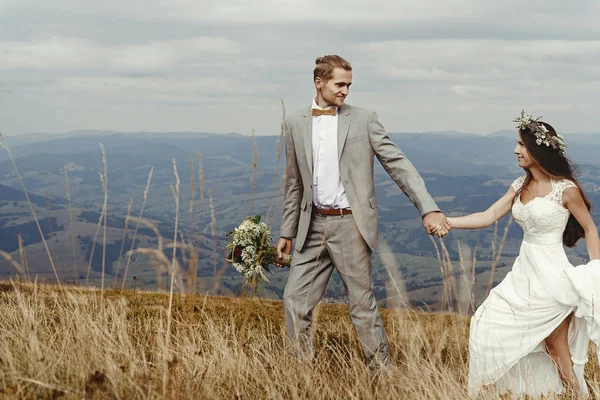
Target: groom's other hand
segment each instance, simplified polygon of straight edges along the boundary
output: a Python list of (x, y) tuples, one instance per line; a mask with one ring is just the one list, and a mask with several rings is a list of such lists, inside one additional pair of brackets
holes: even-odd
[(451, 229), (451, 225), (443, 213), (439, 212), (432, 212), (423, 217), (424, 227), (427, 233), (431, 235), (436, 235), (440, 237), (444, 237)]
[[(291, 254), (292, 248), (292, 240), (287, 238), (280, 238), (276, 246), (278, 259), (283, 259), (283, 255), (286, 254), (288, 255)], [(278, 263), (273, 264), (280, 268), (283, 268), (283, 265)]]

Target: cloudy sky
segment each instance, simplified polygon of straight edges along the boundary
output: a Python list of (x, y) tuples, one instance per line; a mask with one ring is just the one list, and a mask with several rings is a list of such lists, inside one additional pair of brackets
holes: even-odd
[(347, 103), (376, 110), (389, 132), (413, 132), (443, 130), (483, 133), (512, 128), (511, 120), (523, 108), (553, 124), (560, 132), (600, 132), (600, 2), (596, 0), (386, 0), (382, 1), (352, 0), (265, 0), (252, 2), (245, 0), (0, 0), (0, 131), (7, 135), (89, 129), (132, 131), (185, 131), (278, 134), (281, 115), (280, 98), (284, 99), (288, 113), (309, 104), (313, 95), (312, 72), (316, 56), (338, 53), (353, 63), (355, 80)]

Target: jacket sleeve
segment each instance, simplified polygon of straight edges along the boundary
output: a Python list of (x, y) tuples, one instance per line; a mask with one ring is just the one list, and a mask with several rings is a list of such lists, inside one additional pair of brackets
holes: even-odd
[(296, 238), (297, 230), (300, 214), (300, 210), (303, 191), (303, 185), (296, 157), (294, 142), (287, 121), (284, 124), (285, 147), (286, 157), (286, 164), (284, 176), (285, 184), (285, 189), (283, 211), (280, 232), (280, 236), (286, 238)]
[(388, 174), (396, 183), (418, 210), (422, 217), (427, 214), (439, 210), (438, 206), (428, 192), (424, 181), (416, 169), (400, 149), (388, 136), (374, 111), (370, 111), (368, 126), (370, 142), (376, 156)]

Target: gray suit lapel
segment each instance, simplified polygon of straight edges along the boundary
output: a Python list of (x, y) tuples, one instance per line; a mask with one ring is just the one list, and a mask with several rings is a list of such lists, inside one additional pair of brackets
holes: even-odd
[(312, 118), (311, 107), (309, 107), (304, 110), (303, 114), (304, 118), (303, 124), (304, 124), (303, 134), (304, 138), (304, 145), (305, 153), (308, 164), (309, 169), (312, 177), (313, 171), (313, 159), (312, 128)]
[(344, 105), (338, 109), (338, 161), (340, 160), (345, 143), (348, 133), (351, 120), (351, 107), (348, 105)]

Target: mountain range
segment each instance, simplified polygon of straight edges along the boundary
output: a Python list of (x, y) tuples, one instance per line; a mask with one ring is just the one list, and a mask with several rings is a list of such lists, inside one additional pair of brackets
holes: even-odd
[[(99, 142), (106, 152), (109, 227), (107, 237), (108, 271), (122, 279), (117, 270), (124, 261), (123, 243), (130, 244), (133, 233), (132, 224), (125, 229), (125, 219), (130, 201), (130, 215), (138, 215), (151, 169), (152, 173), (144, 215), (156, 225), (163, 237), (173, 239), (176, 213), (183, 238), (195, 243), (199, 253), (198, 278), (208, 288), (218, 279), (223, 293), (240, 293), (242, 280), (224, 261), (225, 234), (250, 214), (263, 214), (273, 229), (273, 237), (277, 237), (282, 200), (281, 185), (285, 158), (280, 137), (186, 132), (147, 133), (139, 132), (76, 131), (62, 134), (20, 135), (6, 138), (23, 181), (35, 206), (50, 245), (64, 267), (60, 273), (65, 279), (98, 281), (101, 240), (91, 255), (104, 195), (99, 174), (104, 172)], [(503, 194), (510, 183), (521, 174), (514, 157), (515, 131), (502, 131), (481, 135), (449, 132), (395, 133), (389, 134), (422, 174), (432, 195), (447, 214), (484, 210)], [(385, 300), (384, 288), (389, 279), (390, 259), (396, 260), (393, 269), (401, 272), (412, 302), (433, 304), (440, 293), (440, 264), (430, 238), (424, 233), (416, 210), (376, 161), (376, 189), (380, 211), (380, 231), (392, 258), (378, 252), (374, 255), (376, 292)], [(52, 280), (53, 275), (28, 206), (24, 201), (18, 177), (6, 152), (0, 152), (0, 228), (9, 233), (0, 237), (0, 250), (10, 251), (14, 259), (26, 256), (31, 271), (42, 278)], [(581, 181), (593, 201), (600, 203), (600, 134), (565, 134), (569, 156), (579, 164)], [(494, 229), (454, 232), (446, 240), (449, 253), (456, 263), (460, 248), (477, 249), (478, 275), (487, 282), (493, 250)], [(133, 271), (146, 288), (156, 288), (161, 281), (161, 274), (148, 258), (136, 257)], [(521, 233), (515, 223), (509, 230), (502, 261), (507, 268), (518, 249)], [(266, 296), (280, 297), (287, 275), (286, 271), (276, 271), (263, 289)], [(343, 298), (343, 287), (336, 277), (325, 295), (335, 301)], [(147, 228), (135, 246), (156, 246), (156, 236)], [(12, 267), (0, 259), (0, 276), (15, 275)], [(570, 253), (574, 260), (585, 258), (585, 249), (580, 246)], [(21, 238), (27, 238), (20, 251), (15, 248), (15, 235), (22, 231)], [(173, 194), (178, 176), (179, 180), (179, 213)], [(183, 266), (189, 255), (178, 253)], [(508, 221), (502, 220), (499, 227), (500, 234)], [(508, 270), (499, 268), (499, 277)]]

